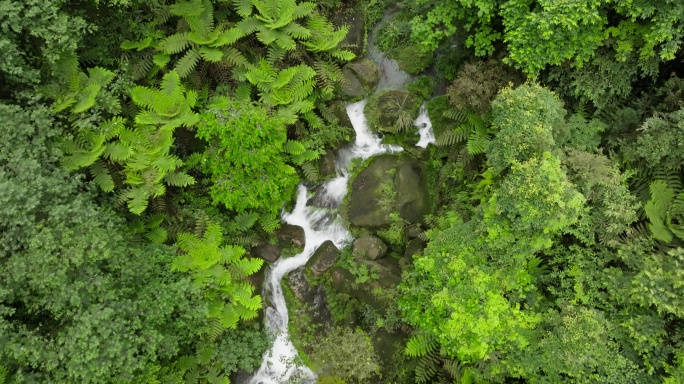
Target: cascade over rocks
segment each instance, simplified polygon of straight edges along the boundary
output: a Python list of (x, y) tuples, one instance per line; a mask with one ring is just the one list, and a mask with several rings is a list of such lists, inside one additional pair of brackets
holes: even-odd
[(353, 244), (353, 253), (355, 256), (369, 260), (374, 260), (382, 258), (387, 254), (388, 248), (386, 244), (379, 238), (375, 236), (364, 236), (355, 240)]
[(340, 251), (331, 240), (327, 240), (318, 247), (310, 259), (306, 262), (306, 267), (310, 270), (314, 277), (320, 277), (332, 267), (336, 263), (340, 256)]
[[(420, 223), (430, 209), (427, 179), (424, 166), (420, 161), (405, 154), (398, 155), (384, 154), (370, 159), (367, 167), (357, 174), (352, 183), (351, 193), (346, 197), (349, 199), (348, 220), (353, 226), (374, 230), (389, 226), (392, 222), (390, 216), (392, 212), (397, 211), (400, 217), (410, 223)], [(386, 194), (389, 186), (394, 196)]]

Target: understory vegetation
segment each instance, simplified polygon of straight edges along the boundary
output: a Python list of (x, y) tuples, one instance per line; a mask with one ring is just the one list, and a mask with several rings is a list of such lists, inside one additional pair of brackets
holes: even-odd
[[(290, 335), (306, 363), (319, 374), (317, 384), (406, 383), (684, 383), (684, 2), (668, 0), (400, 0), (32, 0), (0, 0), (0, 219), (0, 384), (41, 383), (230, 383), (257, 369), (275, 337), (264, 329), (261, 291), (268, 264), (305, 246), (281, 220), (281, 212), (292, 207), (300, 182), (313, 187), (335, 174), (335, 150), (355, 140), (344, 106), (368, 97), (365, 113), (371, 129), (387, 143), (403, 145), (404, 153), (355, 163), (346, 199), (339, 211), (357, 242), (338, 252), (333, 245), (321, 257), (325, 270), (308, 264), (300, 277), (317, 301), (315, 307), (285, 287), (291, 311)], [(374, 62), (379, 54), (413, 77), (400, 89), (373, 90), (385, 73)], [(424, 149), (416, 147), (415, 120), (424, 105), (436, 139)], [(357, 189), (373, 186), (373, 175), (380, 175), (369, 205), (358, 205)], [(366, 207), (379, 210), (379, 223), (354, 220)]]

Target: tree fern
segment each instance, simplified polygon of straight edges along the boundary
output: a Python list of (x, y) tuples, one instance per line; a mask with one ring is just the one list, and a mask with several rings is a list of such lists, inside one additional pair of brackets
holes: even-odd
[(307, 180), (315, 182), (320, 180), (320, 176), (317, 164), (313, 162), (309, 161), (302, 164), (301, 163), (301, 168), (304, 175)]
[(421, 333), (412, 336), (407, 343), (405, 350), (406, 354), (412, 357), (418, 357), (425, 356), (429, 353), (437, 348), (437, 343), (432, 336), (428, 334)]
[[(223, 329), (234, 328), (240, 320), (253, 318), (261, 305), (261, 300), (259, 296), (253, 296), (253, 287), (249, 284), (240, 280), (260, 270), (263, 263), (262, 259), (243, 259), (245, 252), (240, 246), (222, 246), (223, 238), (221, 228), (216, 224), (210, 224), (202, 237), (187, 233), (178, 234), (177, 244), (184, 253), (176, 258), (172, 264), (172, 270), (191, 273), (194, 282), (203, 289), (207, 298), (212, 298), (208, 303), (208, 317), (212, 325), (219, 321)], [(216, 337), (217, 330), (209, 330), (212, 337)]]
[(648, 227), (655, 239), (668, 243), (673, 242), (673, 235), (684, 241), (684, 193), (680, 188), (675, 190), (668, 186), (667, 182), (662, 180), (655, 180), (650, 184), (651, 199), (645, 204), (644, 209), (646, 215), (649, 221)]

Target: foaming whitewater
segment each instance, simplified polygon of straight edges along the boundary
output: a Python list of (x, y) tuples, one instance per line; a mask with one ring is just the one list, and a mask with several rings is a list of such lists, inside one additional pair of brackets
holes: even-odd
[(275, 333), (276, 337), (273, 347), (265, 355), (260, 368), (247, 383), (251, 384), (271, 384), (292, 383), (313, 384), (317, 375), (307, 367), (298, 365), (297, 360), (298, 353), (289, 338), (288, 329), (288, 312), (281, 284), (282, 279), (287, 273), (304, 265), (323, 242), (330, 239), (339, 249), (347, 245), (354, 239), (345, 228), (337, 211), (346, 193), (349, 177), (348, 166), (354, 158), (366, 159), (372, 156), (386, 152), (397, 152), (402, 150), (401, 146), (384, 145), (378, 137), (372, 134), (367, 125), (363, 110), (367, 100), (347, 105), (347, 111), (356, 133), (356, 140), (354, 146), (338, 151), (336, 168), (339, 176), (314, 189), (315, 194), (309, 197), (309, 189), (300, 184), (296, 204), (292, 212), (283, 214), (282, 218), (284, 222), (302, 227), (305, 234), (305, 249), (299, 254), (290, 258), (281, 258), (271, 265), (265, 281), (263, 294), (264, 302), (269, 304), (265, 311), (265, 324), (267, 329)]
[(363, 112), (367, 101), (366, 99), (347, 105), (346, 110), (356, 134), (355, 144), (352, 150), (353, 156), (364, 159), (377, 154), (387, 152), (399, 152), (403, 150), (401, 146), (381, 144), (382, 140), (371, 132), (368, 126), (366, 118)]
[[(281, 283), (282, 278), (289, 272), (305, 264), (319, 245), (329, 239), (339, 248), (345, 247), (353, 238), (340, 222), (339, 217), (330, 217), (326, 210), (306, 204), (310, 201), (306, 186), (300, 185), (296, 204), (292, 212), (283, 214), (283, 219), (286, 223), (301, 226), (304, 230), (306, 242), (303, 252), (291, 258), (281, 258), (271, 266), (264, 286), (264, 295), (268, 297), (271, 306), (265, 309), (266, 328), (277, 333), (272, 349), (265, 356), (260, 368), (250, 382), (254, 384), (278, 384), (292, 380), (298, 383), (313, 383), (317, 377), (308, 367), (296, 365), (297, 352), (289, 338), (288, 329), (288, 313)], [(339, 206), (344, 195), (338, 191), (336, 186), (332, 188), (321, 188), (325, 199)], [(339, 186), (335, 178), (325, 185)], [(346, 190), (346, 184), (341, 186)]]
[(435, 138), (431, 123), (428, 114), (425, 102), (420, 108), (419, 115), (414, 122), (414, 126), (418, 127), (418, 135), (421, 137), (416, 146), (426, 148), (428, 144), (435, 142)]

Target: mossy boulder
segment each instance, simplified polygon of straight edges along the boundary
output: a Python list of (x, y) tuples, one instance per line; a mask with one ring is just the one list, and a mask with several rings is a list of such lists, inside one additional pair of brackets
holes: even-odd
[(306, 266), (311, 272), (314, 277), (320, 277), (332, 267), (338, 260), (340, 256), (340, 251), (331, 240), (327, 240), (318, 247), (310, 259), (307, 261)]
[[(368, 304), (377, 310), (382, 312), (386, 309), (387, 303), (375, 292), (379, 290), (394, 289), (401, 281), (400, 275), (396, 269), (387, 267), (387, 263), (382, 263), (378, 260), (369, 262), (369, 267), (373, 268), (378, 274), (378, 279), (374, 280), (372, 279), (362, 283), (355, 283), (356, 279), (350, 271), (340, 267), (334, 267), (330, 272), (331, 280), (331, 287), (338, 292), (345, 293), (358, 300)], [(387, 258), (381, 260), (387, 260)]]
[(374, 260), (382, 258), (386, 256), (388, 249), (387, 245), (379, 238), (375, 236), (364, 236), (357, 239), (353, 242), (353, 254), (357, 257), (363, 258), (369, 260)]
[(362, 58), (346, 65), (342, 70), (345, 80), (342, 85), (342, 91), (346, 97), (351, 99), (364, 97), (370, 93), (375, 87), (379, 80), (379, 72), (377, 66), (370, 60), (366, 58)]
[(350, 69), (355, 73), (357, 77), (367, 88), (372, 89), (378, 84), (380, 77), (378, 68), (374, 62), (367, 58), (362, 58), (350, 63), (346, 67)]
[(325, 154), (318, 159), (318, 167), (319, 175), (324, 178), (335, 176), (336, 174), (335, 153), (329, 149)]
[(282, 249), (294, 246), (298, 248), (304, 248), (306, 239), (304, 229), (300, 226), (288, 224), (284, 224), (274, 233), (278, 241), (278, 246)]
[(271, 263), (273, 263), (279, 259), (281, 255), (281, 249), (277, 245), (266, 243), (267, 244), (262, 244), (255, 247), (251, 249), (250, 253), (255, 256), (263, 259)]
[(336, 100), (331, 102), (329, 106), (330, 110), (337, 119), (340, 126), (350, 129), (354, 133), (354, 129), (348, 114), (346, 108), (344, 101), (340, 100)]
[(349, 200), (348, 221), (354, 226), (371, 229), (378, 229), (391, 225), (390, 213), (392, 212), (392, 207), (380, 203), (384, 196), (383, 191), (383, 183), (392, 181), (393, 177), (393, 171), (398, 160), (397, 156), (386, 154), (371, 158), (366, 168), (356, 175), (351, 183), (351, 192), (347, 197)]
[(416, 96), (409, 92), (400, 90), (386, 90), (375, 94), (370, 98), (364, 109), (364, 113), (367, 119), (370, 129), (374, 132), (396, 133), (411, 130), (413, 126), (413, 122), (418, 116), (421, 102)]
[(417, 255), (421, 255), (427, 244), (425, 241), (419, 238), (413, 238), (408, 244), (406, 248), (403, 256), (407, 263), (411, 265), (413, 261), (413, 257)]
[(344, 79), (341, 90), (344, 95), (349, 99), (359, 98), (363, 98), (369, 91), (364, 87), (363, 83), (359, 80), (354, 72), (350, 68), (345, 67), (342, 71)]
[(405, 236), (409, 239), (413, 239), (419, 237), (422, 233), (423, 235), (424, 231), (421, 226), (420, 224), (416, 223), (417, 224), (412, 224), (404, 228), (403, 232)]
[(423, 218), (430, 210), (429, 195), (426, 172), (424, 164), (420, 161), (410, 156), (403, 156), (396, 166), (395, 180), (396, 198), (395, 205), (400, 217), (410, 223), (418, 223), (422, 222)]
[(421, 223), (425, 214), (429, 213), (430, 206), (426, 172), (423, 163), (407, 154), (383, 154), (370, 159), (368, 165), (354, 177), (351, 183), (351, 191), (346, 198), (348, 202), (348, 208), (345, 214), (349, 223), (354, 226), (371, 230), (376, 230), (385, 228), (392, 224), (391, 213), (397, 212), (401, 218), (411, 223)]

